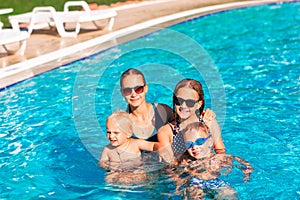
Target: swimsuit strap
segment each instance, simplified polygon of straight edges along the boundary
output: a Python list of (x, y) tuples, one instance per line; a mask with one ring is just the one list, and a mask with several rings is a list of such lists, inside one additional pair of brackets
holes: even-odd
[(153, 102), (152, 104), (154, 111), (154, 119), (155, 123), (154, 125), (156, 130), (157, 130), (165, 124), (158, 110), (157, 104), (156, 106)]
[(173, 137), (179, 133), (177, 132), (175, 127), (170, 123), (167, 124), (170, 126), (170, 127), (173, 133)]

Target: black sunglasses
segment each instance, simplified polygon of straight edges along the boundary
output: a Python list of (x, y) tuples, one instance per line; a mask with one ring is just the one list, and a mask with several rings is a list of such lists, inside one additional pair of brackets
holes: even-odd
[(199, 101), (190, 99), (184, 99), (174, 96), (173, 99), (174, 104), (178, 106), (182, 105), (184, 102), (186, 103), (187, 107), (194, 107), (194, 105)]
[(132, 88), (122, 88), (122, 91), (123, 95), (127, 96), (132, 94), (133, 89), (134, 90), (136, 94), (140, 94), (144, 92), (144, 87), (145, 85), (141, 86), (137, 86)]

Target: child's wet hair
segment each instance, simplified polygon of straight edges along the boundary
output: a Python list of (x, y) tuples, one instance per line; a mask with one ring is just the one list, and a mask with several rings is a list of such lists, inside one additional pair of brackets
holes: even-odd
[(198, 136), (194, 135), (193, 131), (205, 133), (205, 136), (203, 137), (207, 137), (210, 133), (208, 127), (204, 124), (206, 123), (200, 122), (194, 122), (189, 124), (188, 124), (185, 129), (184, 128), (182, 132), (184, 133), (184, 139), (185, 141), (190, 139), (186, 139), (189, 138), (192, 136), (196, 138)]
[(106, 123), (110, 120), (112, 120), (116, 125), (121, 132), (126, 134), (129, 137), (131, 137), (133, 133), (132, 120), (130, 118), (129, 113), (126, 112), (121, 110), (118, 110), (114, 112), (107, 118)]

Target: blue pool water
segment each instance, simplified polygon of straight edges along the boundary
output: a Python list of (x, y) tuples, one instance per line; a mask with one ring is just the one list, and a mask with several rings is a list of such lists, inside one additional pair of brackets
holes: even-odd
[(242, 157), (253, 165), (254, 171), (249, 182), (242, 182), (241, 175), (237, 170), (225, 177), (239, 194), (239, 199), (300, 199), (300, 129), (299, 125), (300, 91), (300, 3), (285, 3), (260, 6), (223, 12), (187, 21), (127, 43), (118, 46), (85, 59), (74, 62), (20, 83), (1, 91), (0, 161), (0, 199), (33, 199), (42, 198), (65, 199), (136, 199), (142, 197), (149, 199), (181, 199), (171, 195), (174, 189), (167, 179), (161, 178), (150, 180), (142, 186), (121, 186), (104, 183), (105, 171), (96, 165), (102, 148), (107, 142), (105, 135), (105, 118), (116, 108), (126, 109), (126, 105), (119, 93), (118, 80), (122, 71), (130, 67), (137, 67), (145, 73), (150, 89), (147, 97), (149, 101), (165, 103), (171, 105), (171, 97), (175, 84), (181, 79), (187, 77), (199, 79), (204, 84), (207, 106), (215, 111), (222, 128), (223, 139), (229, 153)]

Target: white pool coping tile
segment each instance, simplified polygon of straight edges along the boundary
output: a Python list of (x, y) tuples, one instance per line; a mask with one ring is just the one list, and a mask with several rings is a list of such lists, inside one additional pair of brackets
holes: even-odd
[[(115, 39), (135, 32), (143, 29), (170, 21), (182, 18), (209, 12), (210, 13), (217, 11), (230, 9), (233, 8), (243, 7), (255, 5), (283, 2), (284, 1), (266, 0), (254, 0), (250, 1), (246, 1), (230, 3), (222, 4), (199, 8), (178, 13), (154, 19), (141, 23), (119, 30), (112, 32), (102, 36), (97, 37), (93, 39), (80, 43), (45, 54), (16, 64), (11, 65), (7, 67), (0, 69), (0, 88), (4, 88), (10, 85), (37, 75), (32, 71), (37, 67), (44, 64), (61, 58), (67, 56), (69, 56), (84, 49), (87, 49), (105, 42), (114, 40)], [(9, 77), (14, 77), (12, 76), (16, 75), (16, 80), (7, 81)], [(22, 77), (18, 76), (18, 74), (22, 74)], [(169, 0), (162, 0), (165, 1), (171, 1)], [(133, 6), (139, 6), (137, 5), (130, 5)], [(118, 8), (121, 9), (126, 9), (124, 8)]]

